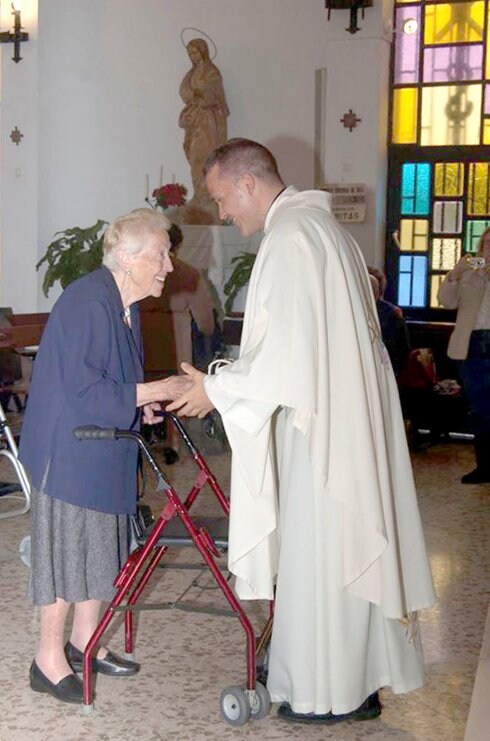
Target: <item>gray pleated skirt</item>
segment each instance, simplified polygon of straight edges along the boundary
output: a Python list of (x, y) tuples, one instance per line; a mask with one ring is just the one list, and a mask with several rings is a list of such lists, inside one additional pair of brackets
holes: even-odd
[(48, 605), (60, 598), (69, 603), (85, 601), (91, 599), (103, 601), (111, 600), (115, 593), (113, 582), (128, 556), (128, 516), (108, 514), (70, 504), (33, 490), (31, 512), (31, 570), (28, 594), (35, 605)]

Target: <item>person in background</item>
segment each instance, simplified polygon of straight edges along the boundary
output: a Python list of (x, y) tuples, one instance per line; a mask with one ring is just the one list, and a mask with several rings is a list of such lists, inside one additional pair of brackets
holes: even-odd
[(380, 323), (382, 337), (390, 357), (395, 375), (398, 378), (407, 361), (410, 350), (410, 340), (407, 326), (404, 319), (402, 309), (384, 299), (384, 292), (386, 288), (386, 275), (377, 269), (368, 265), (368, 270), (376, 302), (376, 306)]
[(201, 271), (179, 258), (178, 254), (183, 238), (182, 231), (176, 224), (172, 224), (169, 233), (171, 244), (170, 252), (174, 269), (168, 281), (167, 289), (163, 297), (163, 303), (172, 314), (177, 362), (177, 368), (183, 362), (193, 362), (200, 367), (205, 367), (206, 358), (202, 358), (202, 364), (197, 360), (193, 340), (198, 332), (210, 341), (216, 329), (216, 314), (210, 289)]
[(319, 724), (374, 718), (382, 712), (377, 689), (389, 684), (395, 693), (406, 692), (423, 684), (422, 656), (417, 634), (416, 611), (434, 603), (434, 592), (423, 537), (395, 378), (383, 345), (367, 270), (358, 246), (332, 215), (330, 195), (322, 191), (299, 192), (283, 183), (272, 153), (260, 144), (246, 139), (232, 139), (209, 157), (204, 168), (207, 187), (223, 219), (231, 220), (244, 236), (265, 231), (250, 278), (239, 359), (209, 376), (183, 364), (194, 386), (167, 407), (181, 414), (203, 417), (214, 407), (220, 412), (233, 453), (228, 564), (236, 579), (236, 592), (241, 599), (272, 599), (276, 585), (274, 618), (267, 684), (273, 702), (281, 703), (278, 716), (288, 722)]
[(476, 468), (463, 476), (461, 480), (463, 484), (490, 483), (490, 227), (485, 230), (480, 239), (474, 256), (464, 255), (441, 283), (438, 296), (440, 303), (447, 308), (457, 310), (455, 326), (448, 345), (448, 356), (460, 362), (460, 373), (468, 404), (474, 439)]
[[(72, 431), (83, 424), (138, 430), (141, 413), (148, 424), (160, 420), (155, 414), (162, 400), (175, 399), (189, 383), (181, 376), (143, 383), (142, 351), (137, 302), (148, 296), (160, 297), (167, 277), (173, 269), (169, 253), (168, 218), (150, 209), (141, 209), (116, 219), (105, 232), (103, 246), (103, 266), (69, 285), (53, 307), (37, 353), (21, 435), (19, 455), (32, 481), (31, 539), (32, 559), (29, 592), (34, 604), (40, 607), (40, 643), (30, 669), (30, 686), (34, 691), (49, 694), (63, 702), (82, 703), (82, 682), (75, 672), (81, 672), (84, 650), (98, 623), (101, 602), (114, 597), (113, 581), (128, 556), (128, 515), (136, 511), (138, 448), (130, 440), (78, 442)], [(116, 677), (133, 676), (139, 669), (139, 665), (100, 647), (92, 662), (92, 670)], [(64, 646), (65, 625), (71, 604), (75, 603), (69, 642)]]

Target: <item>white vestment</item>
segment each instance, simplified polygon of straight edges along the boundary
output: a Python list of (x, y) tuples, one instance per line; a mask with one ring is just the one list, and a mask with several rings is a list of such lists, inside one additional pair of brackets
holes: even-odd
[(229, 568), (236, 576), (236, 591), (242, 599), (271, 599), (277, 579), (276, 606), (268, 685), (273, 701), (288, 701), (296, 712), (341, 713), (353, 710), (375, 689), (387, 684), (400, 693), (423, 684), (420, 648), (406, 624), (412, 613), (435, 602), (395, 379), (381, 338), (377, 314), (365, 264), (357, 244), (330, 214), (330, 196), (320, 191), (298, 192), (290, 186), (274, 201), (266, 217), (265, 233), (250, 280), (239, 359), (205, 381), (206, 392), (222, 416), (233, 454), (229, 543)]

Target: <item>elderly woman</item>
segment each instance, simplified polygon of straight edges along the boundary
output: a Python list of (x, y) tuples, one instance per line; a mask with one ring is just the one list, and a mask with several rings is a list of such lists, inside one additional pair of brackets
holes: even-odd
[(179, 126), (185, 130), (184, 150), (190, 166), (194, 192), (193, 197), (184, 210), (184, 219), (186, 223), (219, 223), (216, 209), (207, 192), (202, 171), (204, 163), (210, 153), (227, 140), (227, 117), (229, 113), (220, 72), (210, 59), (208, 45), (204, 39), (197, 38), (190, 41), (186, 47), (192, 66), (183, 79), (179, 91), (185, 106), (179, 116)]
[[(69, 285), (55, 304), (43, 335), (36, 360), (22, 432), (19, 455), (32, 479), (33, 497), (31, 525), (32, 543), (32, 566), (30, 590), (34, 605), (40, 606), (40, 644), (30, 670), (30, 687), (65, 702), (82, 703), (82, 680), (73, 672), (81, 670), (83, 652), (98, 623), (100, 603), (114, 596), (113, 580), (128, 556), (127, 516), (136, 509), (137, 477), (137, 447), (130, 440), (78, 442), (73, 433), (75, 427), (89, 424), (138, 430), (141, 408), (145, 422), (157, 422), (154, 412), (160, 401), (177, 398), (187, 384), (181, 376), (143, 383), (142, 351), (137, 302), (148, 296), (160, 296), (172, 265), (169, 255), (168, 219), (151, 209), (140, 209), (115, 220), (105, 232), (103, 266)], [(137, 673), (139, 665), (121, 658), (101, 647), (93, 661), (93, 670), (114, 676), (127, 676)], [(64, 628), (71, 602), (75, 604), (70, 640), (64, 647)]]
[(476, 463), (476, 468), (461, 478), (463, 484), (490, 483), (490, 227), (481, 236), (475, 256), (465, 255), (447, 275), (440, 287), (438, 298), (441, 304), (450, 309), (457, 309), (456, 323), (448, 345), (448, 356), (461, 362), (460, 372), (468, 403), (473, 428)]

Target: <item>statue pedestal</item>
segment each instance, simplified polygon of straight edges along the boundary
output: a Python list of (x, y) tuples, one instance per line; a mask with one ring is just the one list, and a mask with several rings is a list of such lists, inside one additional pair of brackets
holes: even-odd
[[(212, 284), (220, 301), (222, 310), (225, 298), (224, 287), (232, 272), (231, 260), (241, 252), (247, 252), (256, 253), (262, 238), (262, 232), (250, 237), (243, 237), (235, 226), (211, 225), (182, 225), (183, 241), (182, 245), (179, 249), (179, 257), (199, 269), (205, 271), (209, 280)], [(233, 307), (235, 311), (243, 311), (246, 291), (243, 291), (237, 298)]]

